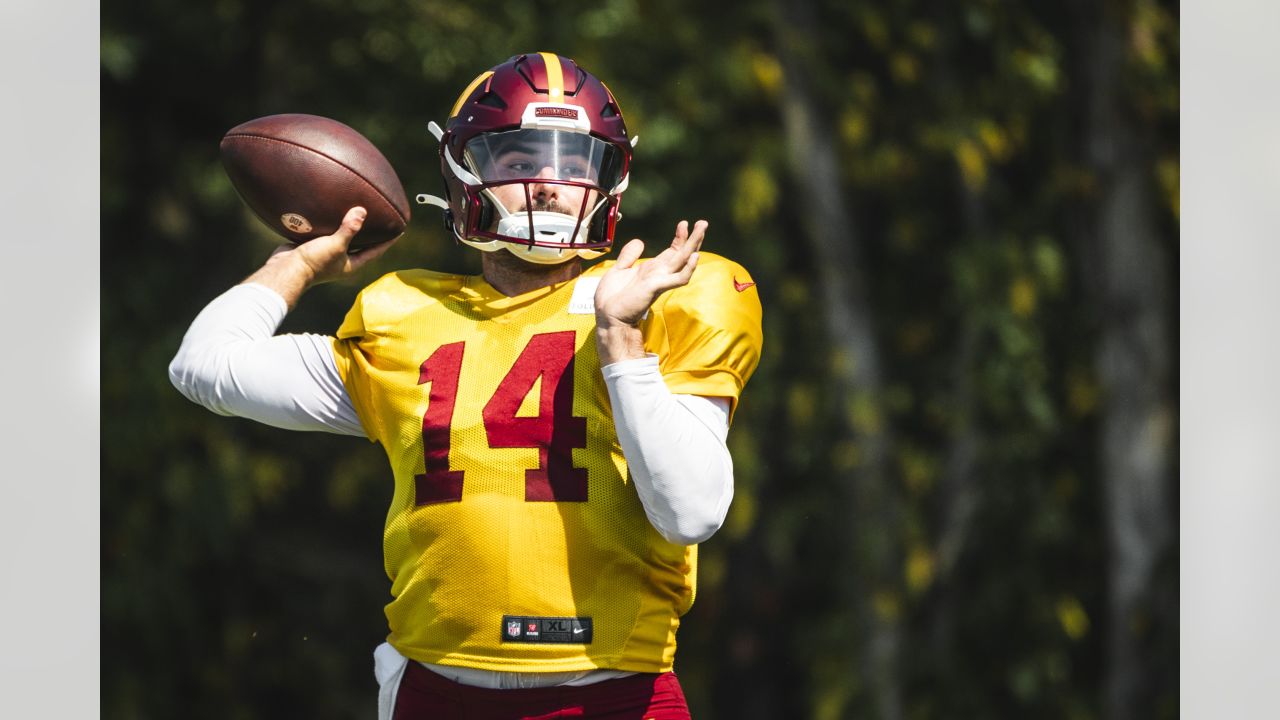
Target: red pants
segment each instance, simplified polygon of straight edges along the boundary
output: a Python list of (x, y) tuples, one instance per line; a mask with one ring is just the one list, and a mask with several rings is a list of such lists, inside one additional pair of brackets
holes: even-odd
[(393, 718), (397, 720), (557, 720), (563, 718), (589, 718), (603, 720), (689, 720), (690, 716), (682, 690), (674, 673), (640, 674), (577, 687), (569, 686), (529, 689), (499, 690), (460, 685), (410, 660), (398, 690)]

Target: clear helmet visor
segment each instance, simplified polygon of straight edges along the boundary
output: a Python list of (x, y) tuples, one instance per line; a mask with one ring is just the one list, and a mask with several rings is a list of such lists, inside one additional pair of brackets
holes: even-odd
[[(618, 201), (615, 189), (620, 189), (625, 161), (624, 153), (614, 145), (587, 134), (570, 130), (526, 128), (476, 136), (465, 145), (463, 158), (469, 171), (481, 182), (467, 191), (475, 194), (468, 223), (474, 236), (529, 246), (562, 249), (608, 248)], [(497, 211), (489, 215), (487, 207)]]
[(622, 153), (614, 145), (587, 134), (564, 130), (536, 129), (518, 129), (504, 132), (482, 134), (469, 141), (464, 150), (465, 162), (483, 183), (502, 183), (521, 180), (543, 179), (576, 182), (594, 186), (608, 193), (621, 181)]

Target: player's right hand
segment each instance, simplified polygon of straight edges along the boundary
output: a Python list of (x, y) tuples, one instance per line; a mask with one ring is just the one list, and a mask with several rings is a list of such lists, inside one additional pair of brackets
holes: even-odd
[(357, 206), (348, 210), (339, 229), (333, 235), (318, 237), (298, 245), (283, 245), (272, 254), (272, 261), (296, 261), (298, 265), (308, 276), (306, 285), (312, 285), (339, 279), (351, 275), (370, 262), (383, 255), (396, 240), (394, 239), (351, 253), (349, 247), (353, 237), (360, 231), (368, 212), (362, 207)]
[(691, 233), (687, 219), (677, 224), (671, 244), (648, 262), (636, 264), (644, 249), (644, 242), (635, 238), (624, 246), (615, 264), (606, 271), (597, 288), (594, 298), (598, 329), (618, 325), (637, 326), (659, 295), (669, 290), (686, 285), (690, 280), (697, 264), (698, 254), (708, 226), (707, 220), (697, 220)]

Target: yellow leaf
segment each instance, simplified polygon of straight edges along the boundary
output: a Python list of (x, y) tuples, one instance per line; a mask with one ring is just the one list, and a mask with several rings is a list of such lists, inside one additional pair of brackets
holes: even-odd
[(910, 54), (903, 52), (897, 52), (892, 55), (890, 68), (893, 76), (899, 81), (905, 84), (912, 84), (918, 79), (919, 73), (919, 65), (915, 58)]
[(960, 141), (956, 146), (954, 152), (955, 157), (961, 169), (966, 185), (972, 189), (978, 190), (984, 187), (987, 175), (986, 162), (979, 147), (973, 141), (966, 138)]
[(1027, 317), (1035, 312), (1037, 301), (1037, 294), (1035, 286), (1029, 277), (1019, 276), (1012, 284), (1010, 290), (1010, 303), (1013, 313), (1020, 317)]
[(928, 588), (934, 578), (935, 566), (935, 558), (932, 552), (922, 546), (915, 546), (909, 552), (906, 564), (906, 577), (907, 585), (913, 593), (918, 593)]
[(823, 686), (817, 693), (815, 702), (813, 703), (815, 720), (839, 720), (846, 716), (845, 709), (853, 692), (849, 687), (849, 683), (837, 683)]
[(1008, 157), (1010, 148), (1008, 137), (1004, 130), (992, 120), (984, 120), (979, 123), (977, 130), (978, 136), (990, 157), (996, 160), (1002, 160)]
[(780, 63), (771, 55), (764, 53), (755, 53), (751, 60), (751, 68), (753, 76), (760, 87), (770, 94), (776, 94), (782, 85), (783, 73)]
[(853, 400), (849, 409), (851, 423), (856, 432), (868, 434), (876, 434), (882, 431), (882, 421), (881, 412), (877, 402), (873, 400), (867, 393), (859, 393)]
[(877, 49), (883, 49), (888, 46), (889, 38), (889, 25), (878, 12), (865, 7), (860, 18), (863, 32), (871, 46)]
[(749, 228), (774, 211), (779, 191), (771, 175), (763, 168), (755, 164), (744, 167), (736, 177), (733, 207), (734, 220), (740, 227)]
[(1016, 66), (1027, 79), (1039, 89), (1045, 92), (1052, 92), (1057, 89), (1059, 82), (1059, 69), (1057, 61), (1050, 53), (1038, 53), (1027, 50), (1014, 51), (1013, 55)]
[(1073, 640), (1078, 640), (1088, 633), (1090, 626), (1090, 621), (1082, 606), (1076, 598), (1069, 596), (1060, 599), (1057, 604), (1056, 611), (1059, 622), (1065, 633)]
[(851, 147), (859, 147), (864, 145), (870, 133), (869, 123), (865, 113), (860, 110), (850, 109), (845, 112), (841, 119), (841, 136)]
[(1045, 288), (1047, 293), (1054, 294), (1061, 290), (1064, 281), (1065, 263), (1062, 253), (1055, 241), (1049, 236), (1042, 235), (1035, 238), (1032, 250), (1032, 260), (1036, 271), (1035, 275), (1041, 286)]
[(922, 451), (907, 449), (902, 452), (898, 458), (904, 486), (914, 495), (919, 496), (932, 488), (938, 472), (937, 463)]
[(1143, 2), (1138, 4), (1131, 21), (1129, 37), (1131, 49), (1140, 61), (1152, 70), (1162, 70), (1166, 63), (1165, 51), (1161, 46), (1160, 35), (1164, 34), (1169, 21), (1163, 10), (1154, 3)]
[(921, 48), (927, 49), (935, 46), (937, 41), (937, 31), (931, 24), (918, 21), (911, 23), (908, 29), (908, 35), (913, 43)]

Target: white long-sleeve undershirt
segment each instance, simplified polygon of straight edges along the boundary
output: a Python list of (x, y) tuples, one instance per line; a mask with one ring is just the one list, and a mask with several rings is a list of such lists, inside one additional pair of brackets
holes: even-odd
[(651, 524), (665, 539), (678, 544), (693, 545), (709, 538), (721, 527), (733, 495), (732, 462), (726, 444), (729, 410), (728, 399), (670, 393), (660, 373), (658, 355), (618, 362), (602, 367), (612, 406), (617, 435), (639, 496)]
[[(322, 431), (358, 436), (365, 434), (334, 361), (330, 337), (312, 334), (274, 334), (288, 311), (284, 298), (266, 286), (251, 283), (235, 286), (206, 306), (193, 322), (168, 370), (172, 383), (187, 398), (218, 414), (240, 416), (284, 429)], [(667, 541), (688, 546), (706, 540), (721, 526), (733, 494), (732, 463), (726, 444), (729, 400), (671, 393), (662, 380), (656, 355), (607, 365), (603, 369), (618, 436), (638, 494), (650, 523)]]

